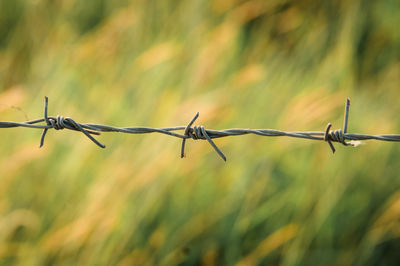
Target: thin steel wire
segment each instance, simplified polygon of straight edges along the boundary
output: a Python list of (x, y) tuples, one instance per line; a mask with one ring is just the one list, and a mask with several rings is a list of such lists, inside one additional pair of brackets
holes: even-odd
[[(400, 135), (396, 134), (378, 135), (372, 135), (353, 133), (348, 133), (348, 119), (349, 115), (350, 99), (347, 98), (345, 109), (344, 122), (343, 129), (331, 130), (332, 124), (328, 124), (324, 131), (296, 132), (287, 132), (279, 130), (269, 129), (248, 129), (238, 128), (219, 130), (215, 130), (207, 129), (203, 126), (192, 126), (199, 116), (198, 112), (186, 126), (180, 126), (164, 128), (138, 127), (118, 127), (96, 124), (78, 123), (71, 118), (60, 116), (48, 116), (48, 98), (45, 96), (44, 117), (39, 119), (22, 122), (14, 122), (0, 121), (0, 128), (6, 128), (23, 127), (41, 129), (43, 130), (40, 141), (40, 147), (42, 147), (47, 133), (49, 129), (53, 129), (58, 130), (67, 129), (81, 132), (93, 142), (101, 148), (107, 147), (100, 142), (92, 135), (99, 135), (103, 132), (119, 132), (133, 134), (157, 133), (164, 134), (182, 139), (181, 150), (181, 157), (185, 157), (185, 144), (187, 139), (200, 140), (207, 140), (222, 159), (226, 162), (226, 157), (213, 141), (216, 138), (253, 134), (262, 136), (275, 137), (284, 136), (289, 137), (323, 141), (328, 143), (333, 153), (335, 153), (335, 148), (332, 142), (337, 142), (347, 146), (354, 146), (354, 143), (347, 141), (353, 141), (372, 140), (400, 142)], [(175, 133), (174, 131), (184, 130), (183, 134)], [(39, 123), (45, 122), (45, 125)]]

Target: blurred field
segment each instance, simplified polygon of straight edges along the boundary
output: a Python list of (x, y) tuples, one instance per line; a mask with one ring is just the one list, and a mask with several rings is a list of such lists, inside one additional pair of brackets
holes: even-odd
[[(227, 156), (227, 163), (223, 162), (205, 141), (188, 141), (185, 160), (179, 158), (180, 140), (157, 134), (143, 135), (103, 134), (98, 139), (108, 147), (101, 150), (79, 133), (49, 131), (44, 148), (38, 149), (41, 131), (31, 129), (2, 129), (0, 135), (0, 265), (396, 265), (400, 259), (400, 144), (371, 142), (356, 148), (336, 146), (338, 151), (333, 157), (326, 143), (295, 139), (248, 136), (226, 138), (215, 141)], [(400, 133), (400, 2), (395, 0), (315, 1), (257, 1), (226, 0), (204, 1), (140, 0), (134, 1), (0, 0), (0, 121), (20, 121), (42, 117), (44, 95), (50, 98), (49, 114), (69, 116), (80, 122), (93, 122), (119, 126), (149, 126), (156, 127), (184, 125), (199, 111), (198, 123), (214, 129), (241, 127), (292, 130), (322, 130), (329, 121), (338, 129), (342, 126), (343, 107), (347, 96), (352, 99), (348, 131), (362, 133)]]

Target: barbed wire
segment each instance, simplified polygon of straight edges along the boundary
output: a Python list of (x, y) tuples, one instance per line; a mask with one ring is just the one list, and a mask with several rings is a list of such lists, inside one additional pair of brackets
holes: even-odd
[[(23, 127), (41, 129), (43, 130), (40, 141), (40, 148), (44, 143), (45, 137), (49, 129), (53, 129), (58, 130), (67, 129), (81, 132), (97, 145), (102, 148), (106, 147), (91, 135), (100, 135), (101, 132), (117, 132), (133, 134), (159, 133), (164, 134), (182, 139), (181, 148), (181, 158), (185, 157), (185, 144), (187, 139), (200, 140), (207, 140), (222, 159), (226, 162), (226, 157), (222, 151), (214, 143), (213, 139), (232, 136), (237, 136), (249, 134), (272, 137), (284, 136), (289, 137), (306, 139), (324, 141), (328, 143), (333, 153), (335, 153), (335, 149), (333, 142), (341, 143), (345, 146), (356, 146), (355, 141), (369, 140), (390, 141), (400, 142), (400, 135), (396, 134), (384, 135), (372, 135), (353, 133), (347, 133), (349, 113), (350, 101), (348, 97), (345, 106), (345, 112), (343, 129), (331, 130), (332, 124), (328, 124), (324, 131), (296, 132), (287, 132), (279, 130), (269, 129), (248, 129), (238, 128), (219, 130), (215, 130), (207, 129), (203, 126), (192, 126), (199, 116), (198, 112), (186, 126), (181, 126), (162, 128), (140, 127), (118, 127), (96, 124), (78, 123), (70, 117), (56, 116), (48, 116), (48, 98), (45, 96), (44, 117), (39, 119), (22, 122), (14, 122), (0, 121), (0, 128), (6, 128)], [(183, 134), (175, 133), (174, 131), (184, 130)], [(45, 122), (45, 125), (38, 124)]]

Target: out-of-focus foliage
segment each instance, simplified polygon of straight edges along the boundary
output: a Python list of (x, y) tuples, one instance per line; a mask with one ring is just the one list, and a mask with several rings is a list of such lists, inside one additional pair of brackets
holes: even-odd
[[(225, 164), (205, 141), (189, 141), (185, 160), (179, 158), (179, 140), (160, 135), (104, 134), (98, 138), (108, 146), (103, 151), (78, 133), (50, 131), (44, 148), (38, 149), (40, 131), (31, 129), (2, 129), (0, 136), (0, 265), (260, 265), (393, 265), (399, 260), (400, 212), (400, 144), (371, 142), (356, 148), (340, 147), (333, 157), (327, 144), (304, 140), (250, 136), (234, 137), (215, 140), (229, 158)], [(145, 126), (160, 127), (186, 124), (197, 110), (201, 113), (199, 122), (210, 128), (250, 127), (289, 130), (321, 130), (329, 122), (340, 128), (345, 97), (352, 98), (349, 131), (363, 133), (400, 133), (400, 29), (400, 2), (395, 0), (315, 1), (237, 0), (191, 1), (153, 0), (143, 1), (0, 0), (0, 121), (41, 118), (44, 95), (50, 98), (50, 113), (70, 116), (80, 122), (96, 122), (119, 126)]]

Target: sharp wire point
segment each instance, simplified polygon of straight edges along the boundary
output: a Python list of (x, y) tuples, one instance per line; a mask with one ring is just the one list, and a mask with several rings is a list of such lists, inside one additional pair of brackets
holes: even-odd
[(347, 133), (348, 127), (349, 110), (350, 106), (350, 100), (351, 99), (347, 98), (345, 108), (344, 124), (344, 128), (343, 130), (345, 135)]
[(185, 151), (186, 138), (190, 138), (190, 131), (191, 127), (195, 121), (196, 121), (199, 116), (199, 112), (197, 112), (190, 122), (189, 122), (185, 128), (184, 133), (184, 137), (182, 138), (181, 149), (181, 158), (184, 158), (185, 156), (184, 150)]
[(207, 132), (203, 126), (200, 127), (203, 137), (204, 136), (211, 145), (223, 160), (226, 161), (226, 157), (225, 156), (222, 152), (216, 145), (212, 140), (207, 133)]

